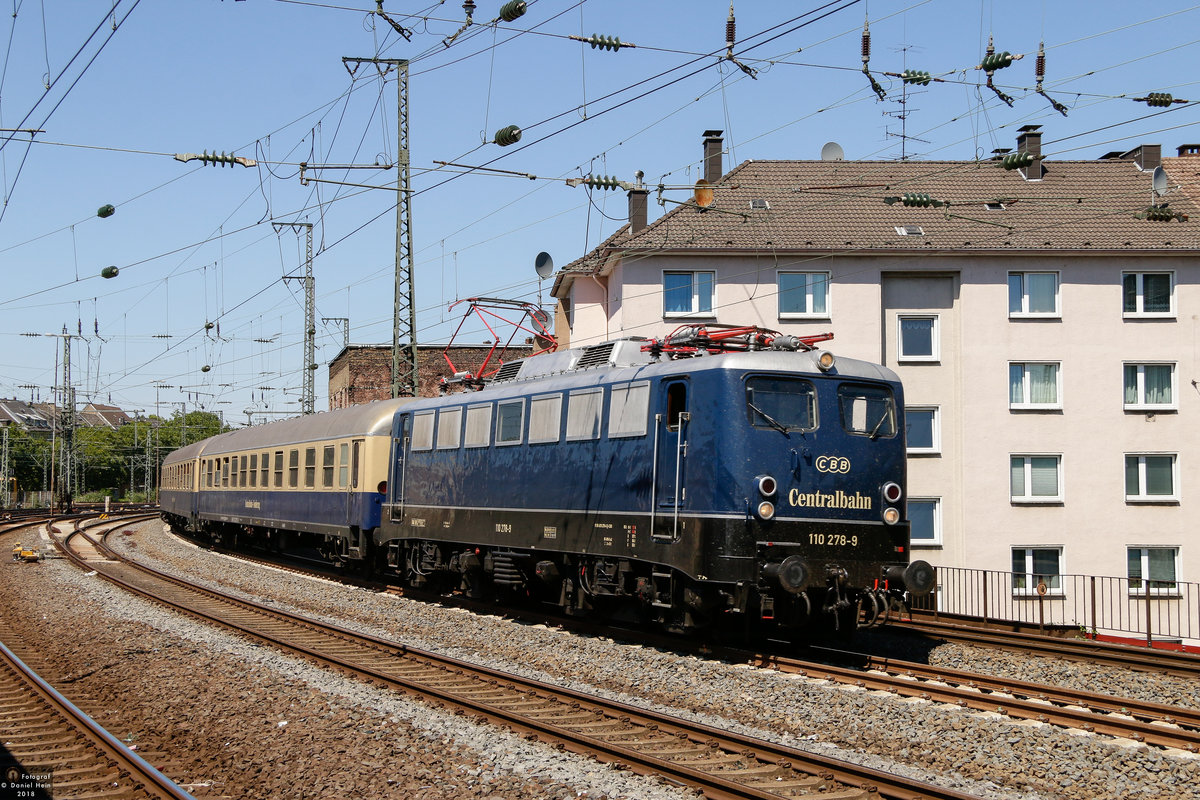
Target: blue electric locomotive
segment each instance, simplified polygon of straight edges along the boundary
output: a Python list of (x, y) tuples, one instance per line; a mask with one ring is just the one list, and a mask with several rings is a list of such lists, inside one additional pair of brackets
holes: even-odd
[(852, 629), (864, 609), (867, 622), (878, 622), (901, 593), (923, 594), (933, 589), (934, 571), (923, 560), (910, 564), (904, 490), (906, 466), (902, 388), (894, 373), (876, 364), (836, 357), (803, 341), (757, 329), (738, 329), (718, 338), (713, 330), (691, 327), (662, 342), (629, 339), (510, 362), (481, 390), (416, 401), (398, 409), (394, 423), (390, 490), (376, 543), (387, 567), (415, 584), (488, 596), (497, 593), (536, 598), (577, 614), (597, 613), (649, 620), (675, 630), (764, 623), (792, 632), (820, 620), (837, 629)]

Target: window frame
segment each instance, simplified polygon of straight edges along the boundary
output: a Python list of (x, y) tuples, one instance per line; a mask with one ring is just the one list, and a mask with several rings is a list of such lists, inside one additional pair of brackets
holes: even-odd
[[(1173, 319), (1177, 317), (1176, 294), (1176, 274), (1174, 270), (1124, 270), (1121, 274), (1121, 281), (1120, 285), (1122, 314), (1123, 319)], [(1169, 307), (1168, 311), (1144, 311), (1145, 299), (1144, 280), (1146, 275), (1167, 275), (1169, 283), (1168, 302)], [(1125, 309), (1124, 299), (1125, 295), (1125, 281), (1127, 276), (1135, 276), (1135, 310), (1130, 311)]]
[[(1123, 454), (1123, 476), (1128, 475), (1129, 459), (1134, 458), (1138, 459), (1138, 495), (1130, 495), (1126, 484), (1124, 497), (1126, 504), (1178, 504), (1180, 500), (1180, 474), (1178, 453), (1172, 452), (1134, 452)], [(1147, 494), (1147, 458), (1169, 458), (1171, 462), (1171, 494), (1167, 495), (1153, 494)]]
[[(1178, 597), (1182, 596), (1179, 584), (1181, 547), (1174, 545), (1127, 545), (1127, 572), (1126, 577), (1128, 588), (1128, 596), (1135, 598), (1158, 597)], [(1175, 577), (1170, 587), (1154, 587), (1147, 585), (1155, 580), (1149, 576), (1149, 550), (1163, 550), (1172, 551)], [(1134, 578), (1128, 574), (1128, 557), (1130, 552), (1135, 550), (1140, 551), (1139, 562), (1143, 575), (1137, 578), (1140, 583), (1136, 588), (1133, 584)]]
[[(824, 271), (780, 270), (777, 274), (777, 317), (782, 320), (805, 319), (831, 319), (831, 272)], [(799, 292), (797, 286), (786, 290), (782, 286), (783, 276), (805, 276), (803, 298), (804, 311), (786, 311), (782, 308), (785, 293)], [(814, 310), (816, 296), (814, 286), (823, 284), (824, 310)]]
[[(1123, 408), (1128, 411), (1150, 411), (1157, 412), (1178, 410), (1178, 362), (1172, 361), (1126, 361), (1122, 362), (1122, 398)], [(1170, 403), (1147, 403), (1146, 398), (1145, 367), (1169, 366), (1171, 378), (1170, 383), (1171, 399)], [(1132, 403), (1126, 402), (1124, 397), (1126, 389), (1125, 372), (1128, 367), (1136, 367), (1136, 392), (1139, 399)]]
[(316, 476), (317, 464), (316, 452), (318, 451), (316, 445), (304, 448), (303, 467), (303, 489), (313, 489), (317, 488)]
[[(494, 441), (496, 446), (513, 446), (522, 444), (524, 440), (524, 431), (526, 419), (526, 408), (525, 397), (513, 399), (497, 401), (493, 424), (494, 432)], [(503, 410), (515, 406), (519, 407), (520, 411), (516, 438), (504, 439), (501, 435), (501, 426), (504, 415)]]
[[(1017, 505), (1060, 504), (1064, 503), (1065, 493), (1063, 461), (1063, 453), (1010, 453), (1009, 461), (1010, 503)], [(1053, 496), (1030, 494), (1032, 487), (1032, 461), (1036, 458), (1052, 458), (1056, 460), (1056, 484), (1057, 494)], [(1018, 458), (1024, 459), (1023, 470), (1024, 495), (1019, 496), (1013, 494), (1012, 479), (1012, 461)]]
[(321, 489), (330, 489), (334, 488), (334, 484), (336, 461), (336, 445), (332, 444), (322, 444), (321, 467)]
[[(567, 399), (567, 411), (564, 437), (566, 441), (592, 441), (599, 440), (603, 434), (605, 405), (603, 387), (590, 387), (583, 389), (569, 391)], [(573, 423), (580, 427), (585, 421), (590, 422), (588, 432), (573, 431)], [(584, 412), (591, 406), (592, 400), (583, 399), (597, 397), (594, 407), (594, 413), (585, 416)]]
[[(910, 525), (910, 547), (940, 547), (943, 543), (942, 508), (942, 497), (910, 497), (907, 502), (908, 514)], [(914, 504), (924, 504), (930, 502), (933, 506), (933, 538), (914, 539), (911, 534), (911, 509)]]
[[(425, 452), (433, 450), (435, 441), (434, 434), (435, 409), (424, 411), (414, 412), (412, 416), (412, 424), (409, 448), (411, 452)], [(419, 439), (417, 433), (421, 434)]]
[(462, 432), (464, 413), (464, 406), (455, 406), (439, 409), (437, 415), (437, 427), (434, 445), (436, 450), (456, 450), (460, 448), (462, 440)]
[[(916, 405), (905, 407), (906, 451), (908, 455), (928, 456), (941, 454), (940, 426), (941, 422), (939, 405)], [(930, 447), (913, 447), (908, 444), (908, 422), (913, 412), (931, 412), (931, 439), (932, 443)]]
[[(464, 448), (484, 448), (490, 446), (492, 437), (493, 404), (489, 402), (467, 405), (464, 417), (465, 422), (464, 427), (463, 444)], [(470, 438), (472, 416), (478, 417), (481, 413), (486, 416), (483, 425), (483, 436), (482, 440)]]
[[(615, 384), (610, 387), (608, 422), (608, 438), (612, 439), (645, 436), (649, 430), (650, 381), (634, 381), (629, 383)], [(640, 418), (626, 414), (626, 409), (631, 407), (631, 396), (641, 412)], [(640, 427), (624, 427), (619, 424), (623, 420), (628, 421), (633, 420), (640, 421)], [(618, 395), (622, 398), (619, 403), (617, 399)]]
[[(897, 362), (914, 363), (936, 363), (940, 361), (940, 314), (918, 313), (920, 314), (897, 314), (897, 344), (896, 351)], [(904, 352), (904, 321), (930, 320), (931, 354), (908, 354)]]
[[(1023, 360), (1023, 361), (1008, 361), (1009, 371), (1008, 379), (1009, 395), (1009, 411), (1063, 410), (1063, 389), (1062, 366), (1060, 361), (1047, 360), (1043, 361)], [(1055, 379), (1055, 401), (1050, 403), (1036, 403), (1031, 401), (1032, 389), (1028, 367), (1032, 365), (1039, 366), (1053, 366)], [(1012, 379), (1012, 369), (1019, 366), (1022, 370), (1022, 402), (1014, 402), (1011, 395)]]
[[(1037, 577), (1051, 578), (1051, 582), (1046, 582), (1047, 589), (1046, 596), (1063, 597), (1065, 593), (1063, 577), (1065, 573), (1063, 566), (1064, 549), (1062, 545), (1015, 545), (1010, 548), (1010, 567), (1011, 557), (1019, 551), (1024, 551), (1025, 571), (1020, 573), (1011, 570), (1011, 592), (1013, 597), (1022, 597), (1039, 596), (1038, 583), (1032, 580)], [(1056, 553), (1057, 572), (1052, 574), (1038, 573), (1034, 571), (1034, 551), (1047, 551)], [(1017, 576), (1025, 577), (1030, 585), (1022, 587), (1017, 586)]]
[[(1010, 270), (1008, 274), (1009, 310), (1009, 319), (1062, 319), (1061, 274), (1058, 270)], [(1030, 294), (1028, 282), (1026, 277), (1032, 275), (1049, 275), (1054, 276), (1053, 311), (1047, 312), (1037, 312), (1028, 310), (1030, 303)], [(1012, 279), (1018, 275), (1021, 279), (1021, 287), (1020, 310), (1014, 311), (1012, 307), (1013, 295)]]
[[(563, 392), (538, 394), (529, 398), (527, 414), (528, 418), (528, 443), (533, 444), (539, 444), (558, 443), (562, 437), (562, 425)], [(535, 435), (535, 408), (539, 417), (543, 414), (548, 415), (544, 421), (548, 424), (553, 419), (553, 435)], [(539, 423), (544, 420), (538, 419)]]
[[(663, 298), (662, 311), (664, 319), (693, 318), (715, 318), (718, 306), (717, 299), (717, 282), (715, 270), (663, 270), (660, 284), (663, 288)], [(667, 275), (691, 275), (691, 294), (690, 311), (669, 311), (667, 307), (668, 290), (667, 285)], [(699, 290), (700, 281), (696, 277), (702, 275), (710, 276), (709, 284), (710, 290), (707, 310), (703, 310)]]

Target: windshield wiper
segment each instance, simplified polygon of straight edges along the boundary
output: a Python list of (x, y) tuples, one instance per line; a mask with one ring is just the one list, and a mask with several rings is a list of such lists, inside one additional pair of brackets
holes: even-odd
[(884, 421), (888, 419), (889, 415), (886, 411), (881, 416), (874, 428), (869, 435), (869, 439), (873, 441), (877, 438), (878, 432)]
[(789, 438), (788, 429), (761, 409), (751, 402), (747, 401), (748, 407), (760, 415), (773, 427)]

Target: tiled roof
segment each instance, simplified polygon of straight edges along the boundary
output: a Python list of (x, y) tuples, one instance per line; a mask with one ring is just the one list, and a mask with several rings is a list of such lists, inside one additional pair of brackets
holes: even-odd
[(590, 252), (568, 264), (556, 273), (552, 291), (552, 296), (558, 296), (565, 277), (576, 274), (592, 274), (599, 269), (610, 252), (614, 249), (619, 249), (619, 245), (629, 238), (630, 224), (625, 224), (619, 228)]
[[(702, 212), (693, 206), (679, 206), (639, 232), (603, 244), (565, 269), (590, 272), (608, 249), (705, 251), (749, 249), (843, 251), (883, 250), (892, 251), (1184, 251), (1200, 249), (1200, 212), (1195, 201), (1176, 188), (1165, 199), (1173, 210), (1191, 216), (1188, 222), (1139, 220), (1133, 216), (1151, 204), (1151, 175), (1130, 160), (1046, 161), (1042, 180), (1026, 181), (1019, 170), (1005, 171), (996, 161), (966, 162), (771, 161), (744, 161), (715, 185), (713, 205)], [(950, 204), (946, 207), (906, 207), (899, 201), (888, 206), (883, 198), (900, 196), (916, 192)], [(919, 235), (900, 235), (896, 229), (915, 225)], [(1182, 171), (1174, 158), (1166, 171)]]

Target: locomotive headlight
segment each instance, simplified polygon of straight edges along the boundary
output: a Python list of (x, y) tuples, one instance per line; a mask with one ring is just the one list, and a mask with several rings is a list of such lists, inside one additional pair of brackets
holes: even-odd
[(886, 502), (892, 504), (899, 502), (903, 493), (900, 485), (894, 482), (888, 482), (883, 485), (882, 490), (883, 497)]
[(765, 497), (772, 497), (776, 494), (777, 488), (777, 482), (772, 476), (766, 475), (761, 475), (756, 478), (757, 487), (759, 492)]
[(757, 505), (756, 512), (759, 518), (765, 521), (770, 520), (775, 516), (775, 507), (772, 502), (764, 500)]
[(826, 372), (833, 368), (836, 360), (834, 355), (828, 351), (823, 351), (817, 359), (817, 366), (821, 371)]
[(900, 521), (900, 511), (893, 507), (889, 507), (883, 511), (883, 520), (886, 524), (893, 525)]

